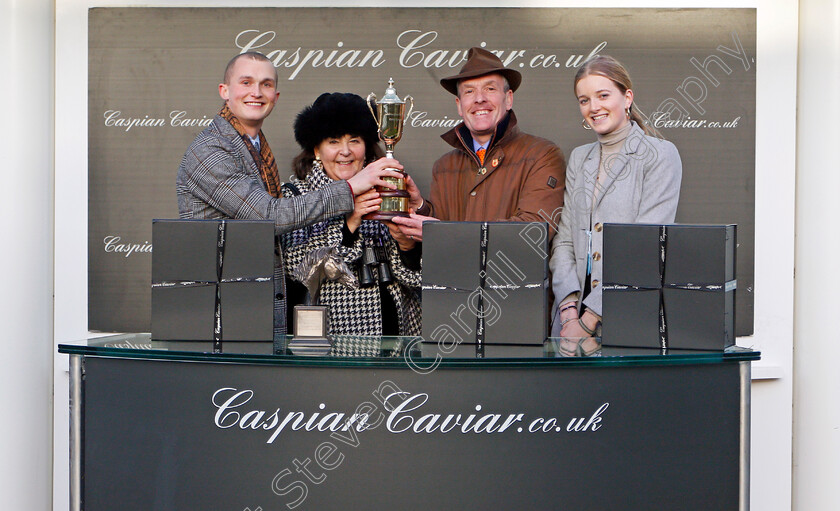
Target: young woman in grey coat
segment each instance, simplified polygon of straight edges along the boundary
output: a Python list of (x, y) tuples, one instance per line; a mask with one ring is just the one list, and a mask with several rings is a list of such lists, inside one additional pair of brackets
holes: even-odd
[(570, 156), (567, 168), (563, 210), (557, 234), (553, 240), (550, 265), (555, 303), (551, 336), (574, 337), (598, 336), (602, 313), (601, 277), (603, 260), (602, 249), (602, 231), (604, 223), (642, 223), (661, 224), (674, 222), (678, 203), (682, 170), (681, 161), (676, 147), (646, 125), (633, 105), (634, 95), (628, 72), (616, 59), (600, 54), (584, 63), (575, 76), (574, 89), (583, 118), (582, 125), (597, 134), (597, 141), (575, 148)]

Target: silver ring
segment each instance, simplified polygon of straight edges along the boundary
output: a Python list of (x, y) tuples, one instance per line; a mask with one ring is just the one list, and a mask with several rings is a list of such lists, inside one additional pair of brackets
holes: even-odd
[(409, 235), (409, 237), (412, 241), (413, 240), (415, 239), (413, 235)]

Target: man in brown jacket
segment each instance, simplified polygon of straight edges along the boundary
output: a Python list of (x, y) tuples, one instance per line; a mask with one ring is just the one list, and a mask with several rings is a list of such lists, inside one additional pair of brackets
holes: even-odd
[(441, 85), (456, 97), (455, 103), (464, 122), (442, 135), (443, 140), (455, 148), (434, 163), (430, 201), (424, 200), (411, 179), (406, 180), (411, 195), (410, 206), (416, 211), (409, 217), (397, 217), (392, 220), (409, 237), (422, 241), (422, 222), (430, 220), (471, 221), (545, 221), (549, 223), (551, 237), (562, 206), (565, 181), (565, 164), (561, 150), (550, 141), (522, 132), (517, 125), (517, 120), (512, 108), (514, 92), (521, 84), (521, 75), (518, 71), (506, 68), (498, 57), (486, 50), (475, 47), (469, 50), (467, 63), (462, 67), (459, 74), (440, 80)]

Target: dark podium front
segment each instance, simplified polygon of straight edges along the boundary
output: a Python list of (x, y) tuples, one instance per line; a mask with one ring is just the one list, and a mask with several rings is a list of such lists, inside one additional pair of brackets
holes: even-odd
[(148, 334), (106, 337), (58, 347), (71, 356), (71, 508), (92, 511), (210, 510), (261, 511), (292, 509), (319, 510), (748, 510), (750, 361), (759, 359), (759, 353), (735, 347), (723, 352), (662, 352), (579, 345), (574, 341), (551, 339), (541, 346), (451, 346), (421, 343), (419, 338), (339, 338), (329, 353), (264, 343), (225, 343), (222, 354), (212, 354), (212, 344), (150, 341)]

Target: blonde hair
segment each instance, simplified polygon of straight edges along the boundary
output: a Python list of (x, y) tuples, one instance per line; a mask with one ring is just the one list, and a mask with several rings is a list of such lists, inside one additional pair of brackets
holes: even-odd
[[(574, 94), (577, 94), (576, 88), (579, 81), (587, 76), (594, 75), (602, 76), (612, 81), (618, 88), (623, 95), (628, 90), (632, 90), (632, 82), (627, 70), (619, 61), (612, 57), (607, 55), (596, 55), (586, 61), (578, 70), (575, 76), (573, 87)], [(646, 117), (637, 106), (634, 100), (630, 107), (630, 119), (638, 124), (643, 129), (646, 134), (663, 139), (661, 133), (648, 123)]]

